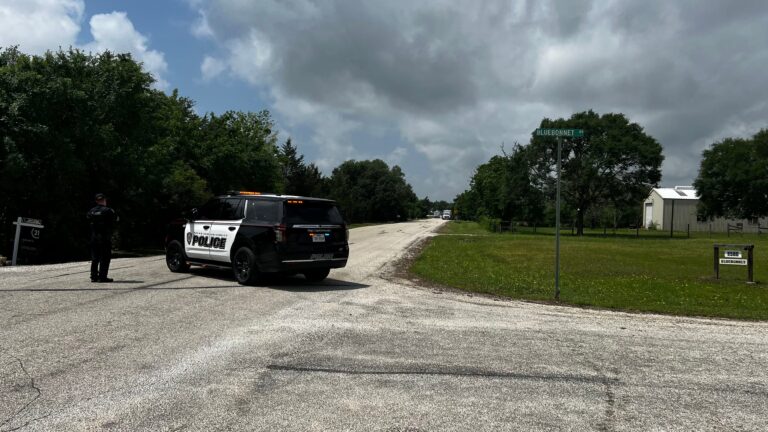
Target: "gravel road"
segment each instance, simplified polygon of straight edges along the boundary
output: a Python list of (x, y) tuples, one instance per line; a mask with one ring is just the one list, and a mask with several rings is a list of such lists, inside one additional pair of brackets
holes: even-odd
[(630, 314), (493, 299), (421, 287), (396, 277), (392, 265), (409, 247), (429, 236), (443, 220), (423, 221), (367, 227), (351, 230), (351, 258), (346, 268), (332, 271), (326, 282), (308, 285), (301, 276), (259, 287), (239, 287), (225, 270), (197, 269), (188, 274), (170, 274), (162, 257), (116, 259), (111, 266), (115, 283), (90, 284), (87, 262), (0, 269), (0, 431), (150, 430), (154, 431), (279, 430), (442, 431), (555, 430), (766, 430), (768, 419), (768, 323)]

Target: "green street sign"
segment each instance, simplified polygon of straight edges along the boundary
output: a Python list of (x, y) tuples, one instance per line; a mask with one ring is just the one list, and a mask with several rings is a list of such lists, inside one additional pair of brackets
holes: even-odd
[(540, 128), (535, 130), (535, 135), (540, 136), (568, 137), (584, 137), (584, 129), (550, 129)]

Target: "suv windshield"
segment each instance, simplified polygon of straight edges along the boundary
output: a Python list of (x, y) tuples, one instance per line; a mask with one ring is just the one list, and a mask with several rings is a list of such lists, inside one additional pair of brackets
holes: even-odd
[(344, 224), (343, 219), (338, 209), (333, 203), (321, 202), (304, 201), (300, 203), (285, 203), (285, 223), (301, 224), (305, 223), (314, 224)]

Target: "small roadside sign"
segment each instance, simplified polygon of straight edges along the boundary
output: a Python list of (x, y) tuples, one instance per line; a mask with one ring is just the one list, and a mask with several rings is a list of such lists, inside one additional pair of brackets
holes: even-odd
[[(754, 264), (754, 244), (714, 244), (714, 254), (713, 259), (715, 276), (716, 280), (720, 278), (720, 274), (719, 265), (734, 265), (747, 267), (747, 284), (754, 284), (754, 274), (753, 270)], [(723, 257), (720, 256), (721, 247), (723, 250)], [(742, 257), (745, 250), (746, 252), (746, 259)]]
[[(32, 218), (18, 217), (16, 222), (12, 222), (16, 227), (12, 259), (12, 265), (16, 267), (19, 251), (20, 249), (32, 252), (37, 252), (37, 248), (36, 244), (40, 239), (40, 230), (44, 228), (42, 224), (42, 220)], [(22, 231), (26, 232), (24, 238), (22, 238)]]
[(547, 128), (537, 128), (534, 135), (541, 136), (566, 137), (584, 137), (584, 129), (569, 129)]

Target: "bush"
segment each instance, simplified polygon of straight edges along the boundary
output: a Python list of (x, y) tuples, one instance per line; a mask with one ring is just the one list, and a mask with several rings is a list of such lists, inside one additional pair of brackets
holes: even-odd
[(490, 218), (485, 216), (481, 216), (479, 220), (479, 224), (485, 229), (491, 232), (497, 232), (502, 223), (501, 219), (497, 218)]

